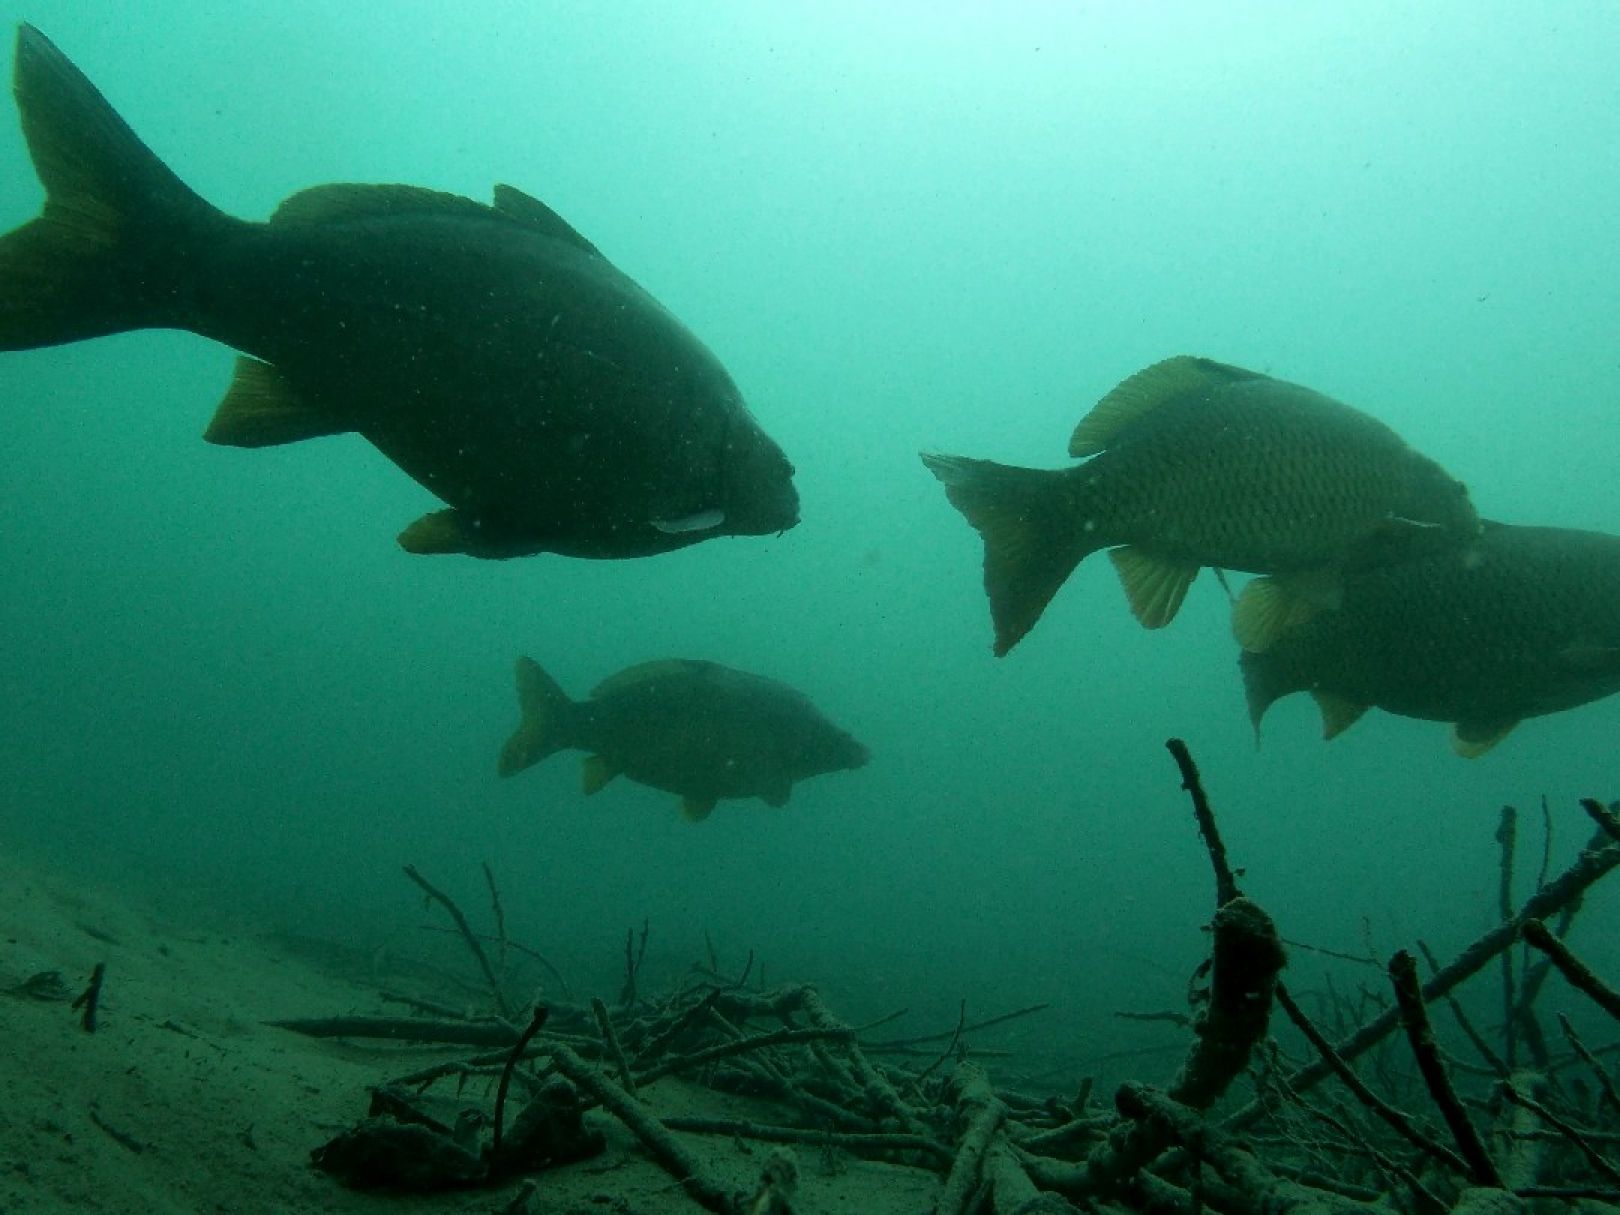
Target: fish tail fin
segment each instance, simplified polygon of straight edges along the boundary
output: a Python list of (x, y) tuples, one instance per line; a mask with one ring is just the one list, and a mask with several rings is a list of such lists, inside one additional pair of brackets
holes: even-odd
[(977, 459), (924, 453), (921, 460), (945, 486), (948, 499), (980, 534), (984, 543), (984, 581), (995, 631), (994, 653), (1003, 657), (1037, 622), (1049, 602), (1082, 558), (1102, 545), (1087, 538), (1077, 527), (1078, 514), (1072, 484), (1065, 472), (1019, 468)]
[(521, 656), (516, 663), (516, 678), (521, 722), (504, 747), (499, 761), (498, 772), (503, 777), (512, 776), (560, 750), (573, 746), (577, 713), (577, 707), (560, 687), (536, 662)]
[(0, 349), (23, 349), (53, 345), (133, 328), (180, 324), (187, 282), (205, 231), (218, 224), (234, 223), (195, 194), (147, 148), (83, 73), (37, 29), (24, 23), (16, 39), (14, 85), (23, 131), (46, 198), (41, 215), (0, 238)]

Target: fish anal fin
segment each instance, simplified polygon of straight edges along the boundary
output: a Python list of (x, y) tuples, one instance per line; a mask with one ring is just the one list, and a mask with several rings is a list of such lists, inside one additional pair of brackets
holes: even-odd
[(783, 781), (780, 785), (770, 788), (760, 795), (762, 799), (768, 806), (775, 808), (785, 807), (791, 798), (792, 786), (791, 781)]
[(203, 436), (208, 443), (249, 448), (279, 445), (348, 432), (354, 428), (347, 419), (334, 415), (333, 411), (310, 404), (272, 365), (244, 356), (237, 358), (233, 379)]
[(1338, 607), (1342, 600), (1342, 584), (1336, 570), (1325, 569), (1299, 574), (1257, 577), (1245, 586), (1233, 608), (1232, 629), (1234, 637), (1244, 650), (1255, 653), (1264, 652), (1284, 636), (1301, 626), (1322, 611)]
[(500, 560), (531, 555), (542, 550), (543, 546), (532, 537), (508, 531), (465, 512), (453, 509), (443, 509), (422, 516), (401, 532), (396, 540), (405, 551), (418, 555), (461, 554), (487, 560)]
[(680, 809), (683, 817), (687, 822), (694, 823), (701, 822), (708, 818), (717, 804), (717, 799), (687, 796), (682, 798)]
[(590, 255), (600, 257), (600, 251), (545, 203), (508, 184), (498, 184), (493, 188), (494, 210), (503, 216), (532, 230), (570, 244)]
[(1516, 727), (1518, 719), (1504, 722), (1458, 722), (1453, 725), (1451, 739), (1454, 752), (1464, 758), (1478, 758), (1492, 749)]
[(442, 509), (423, 516), (407, 527), (398, 537), (398, 542), (405, 551), (415, 554), (469, 553), (471, 541), (463, 514), (453, 509)]
[(619, 770), (613, 767), (605, 758), (598, 754), (591, 754), (584, 758), (581, 769), (582, 791), (585, 796), (591, 796), (598, 792), (619, 775)]
[(1162, 557), (1135, 546), (1124, 546), (1108, 551), (1133, 612), (1143, 627), (1154, 629), (1164, 627), (1174, 618), (1200, 568), (1199, 564)]
[(1313, 689), (1311, 695), (1320, 710), (1322, 721), (1322, 736), (1325, 741), (1331, 740), (1355, 724), (1367, 711), (1369, 706), (1321, 689)]
[(1076, 457), (1090, 456), (1107, 449), (1116, 437), (1131, 424), (1160, 406), (1184, 397), (1201, 394), (1219, 385), (1245, 379), (1260, 378), (1254, 373), (1199, 357), (1182, 355), (1163, 360), (1131, 375), (1106, 394), (1076, 427), (1069, 442), (1069, 455)]

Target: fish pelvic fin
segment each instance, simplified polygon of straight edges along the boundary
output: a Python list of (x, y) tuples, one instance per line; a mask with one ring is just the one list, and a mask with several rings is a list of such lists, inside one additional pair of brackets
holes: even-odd
[(1020, 468), (966, 457), (923, 453), (922, 462), (944, 484), (948, 499), (980, 534), (984, 544), (984, 582), (995, 632), (994, 653), (1003, 657), (1028, 633), (1080, 560), (1100, 546), (1085, 534), (1066, 472)]
[(1518, 719), (1501, 722), (1454, 722), (1451, 734), (1452, 748), (1457, 755), (1471, 759), (1480, 757), (1492, 749), (1518, 725)]
[(1234, 638), (1244, 650), (1261, 653), (1321, 612), (1337, 608), (1342, 601), (1342, 581), (1338, 570), (1322, 569), (1303, 574), (1256, 577), (1246, 584), (1233, 606), (1231, 624)]
[(560, 750), (573, 746), (577, 722), (577, 708), (560, 687), (536, 662), (521, 656), (516, 662), (516, 679), (520, 713), (519, 726), (504, 746), (499, 760), (498, 771), (501, 777), (512, 776)]
[(704, 821), (713, 811), (717, 803), (717, 799), (687, 796), (682, 798), (680, 809), (684, 820), (690, 823), (696, 823)]
[(1311, 694), (1318, 706), (1322, 719), (1322, 734), (1324, 741), (1330, 741), (1356, 723), (1367, 711), (1369, 706), (1321, 689), (1314, 689)]
[(14, 85), (24, 134), (47, 200), (40, 216), (0, 238), (0, 349), (22, 349), (53, 345), (135, 328), (161, 326), (185, 327), (191, 283), (208, 230), (235, 223), (191, 191), (137, 136), (83, 73), (41, 32), (26, 23), (18, 29), (14, 65)]
[(1194, 562), (1181, 561), (1155, 554), (1135, 546), (1122, 546), (1109, 552), (1133, 614), (1146, 629), (1164, 628), (1175, 617), (1201, 566)]

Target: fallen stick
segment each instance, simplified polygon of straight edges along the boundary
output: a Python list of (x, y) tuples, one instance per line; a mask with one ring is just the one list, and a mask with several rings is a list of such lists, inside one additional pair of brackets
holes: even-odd
[(899, 1152), (911, 1152), (929, 1155), (942, 1164), (949, 1164), (956, 1157), (950, 1149), (932, 1137), (907, 1134), (850, 1132), (778, 1126), (737, 1120), (696, 1117), (670, 1117), (662, 1120), (666, 1128), (675, 1131), (823, 1147), (836, 1147), (864, 1157)]
[(97, 962), (94, 967), (85, 991), (74, 1000), (71, 1006), (73, 1010), (83, 1009), (81, 1024), (85, 1032), (94, 1033), (97, 1027), (97, 1019), (100, 997), (105, 977), (106, 967), (105, 962)]
[(956, 1116), (962, 1127), (955, 1156), (941, 1195), (935, 1206), (935, 1215), (966, 1215), (981, 1183), (986, 1155), (1004, 1124), (1007, 1114), (1006, 1106), (997, 1098), (982, 1067), (969, 1061), (958, 1064), (950, 1083), (957, 1091)]
[(295, 1019), (270, 1021), (265, 1024), (315, 1038), (357, 1038), (440, 1043), (475, 1047), (512, 1046), (520, 1032), (509, 1023), (502, 1021), (443, 1021), (409, 1018), (351, 1016), (343, 1017)]
[(696, 1157), (677, 1141), (664, 1125), (618, 1085), (567, 1047), (562, 1045), (553, 1052), (552, 1059), (557, 1070), (578, 1087), (586, 1091), (623, 1122), (661, 1166), (670, 1173), (692, 1199), (708, 1210), (724, 1215), (735, 1215), (737, 1208), (732, 1196), (705, 1175)]

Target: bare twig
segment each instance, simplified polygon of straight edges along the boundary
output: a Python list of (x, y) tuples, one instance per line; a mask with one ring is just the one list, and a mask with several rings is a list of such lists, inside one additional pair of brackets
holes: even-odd
[(1558, 1019), (1561, 1027), (1574, 1052), (1588, 1065), (1606, 1101), (1616, 1113), (1620, 1115), (1620, 1095), (1606, 1069), (1585, 1045), (1576, 1033), (1567, 1016), (1560, 1012)]
[(547, 1021), (549, 1010), (545, 1005), (536, 1005), (529, 1023), (520, 1034), (505, 1062), (499, 1083), (494, 1108), (491, 1156), (498, 1159), (500, 1153), (504, 1121), (504, 1109), (512, 1074), (525, 1049)]
[(1276, 988), (1276, 999), (1301, 1032), (1329, 1065), (1334, 1073), (1360, 1101), (1409, 1143), (1460, 1173), (1467, 1175), (1469, 1166), (1455, 1152), (1418, 1131), (1406, 1116), (1373, 1092), (1352, 1070), (1294, 1001), (1284, 985), (1280, 981)]
[(486, 860), (482, 866), (491, 898), (492, 912), (496, 927), (496, 934), (500, 945), (499, 959), (503, 975), (506, 968), (508, 945), (503, 907), (501, 901), (497, 884), (491, 867)]
[(421, 888), (430, 900), (440, 903), (452, 917), (483, 972), (499, 1012), (503, 1018), (510, 1018), (511, 1010), (496, 974), (479, 940), (457, 904), (425, 879), (413, 865), (405, 865), (404, 870), (407, 877)]
[(602, 1000), (593, 997), (591, 1003), (592, 1009), (601, 1035), (606, 1056), (612, 1061), (619, 1074), (620, 1082), (633, 1098), (636, 1094), (636, 1087), (630, 1068), (613, 1027), (606, 1007)]
[[(1499, 918), (1505, 922), (1513, 916), (1512, 879), (1517, 830), (1517, 812), (1514, 806), (1504, 804), (1495, 838), (1500, 848), (1499, 879)], [(1506, 1061), (1509, 1070), (1516, 1066), (1517, 1054), (1517, 1025), (1513, 950), (1505, 949), (1500, 953)]]
[(1620, 1169), (1600, 1154), (1577, 1129), (1537, 1101), (1522, 1093), (1510, 1082), (1502, 1082), (1501, 1091), (1505, 1099), (1532, 1112), (1560, 1133), (1581, 1152), (1593, 1169), (1611, 1181), (1620, 1183)]
[(1524, 939), (1546, 953), (1571, 985), (1582, 991), (1613, 1017), (1620, 1019), (1620, 993), (1605, 984), (1559, 940), (1547, 928), (1541, 920), (1531, 918), (1523, 926)]
[(1184, 741), (1177, 737), (1166, 741), (1166, 746), (1174, 758), (1182, 778), (1182, 786), (1190, 795), (1198, 825), (1215, 873), (1217, 891), (1216, 906), (1223, 906), (1240, 894), (1212, 813), (1203, 788), (1198, 770)]
[(106, 963), (98, 962), (94, 967), (86, 988), (73, 1002), (71, 1006), (73, 1010), (82, 1009), (81, 1025), (85, 1032), (92, 1033), (96, 1031), (100, 997), (106, 973)]
[(1414, 956), (1405, 951), (1399, 951), (1390, 962), (1389, 971), (1399, 1007), (1401, 1020), (1420, 1071), (1467, 1164), (1469, 1174), (1476, 1185), (1501, 1188), (1501, 1177), (1456, 1095), (1440, 1057), (1427, 1016), (1419, 984)]
[[(1485, 933), (1421, 988), (1424, 999), (1433, 1000), (1445, 995), (1488, 964), (1497, 953), (1515, 940), (1526, 920), (1555, 913), (1620, 864), (1620, 843), (1582, 852), (1565, 872), (1528, 899), (1516, 918)], [(1388, 1009), (1335, 1044), (1335, 1051), (1349, 1062), (1378, 1043), (1400, 1023), (1398, 1009)], [(1289, 1079), (1294, 1091), (1303, 1092), (1333, 1073), (1330, 1065), (1320, 1059), (1304, 1066)], [(1267, 1111), (1258, 1101), (1252, 1101), (1226, 1118), (1222, 1125), (1230, 1129), (1250, 1125)]]

